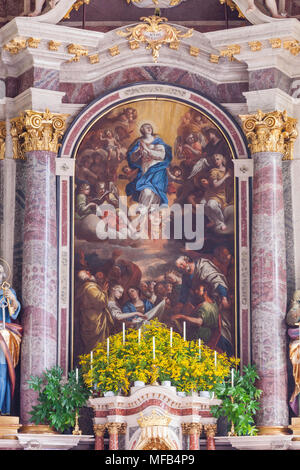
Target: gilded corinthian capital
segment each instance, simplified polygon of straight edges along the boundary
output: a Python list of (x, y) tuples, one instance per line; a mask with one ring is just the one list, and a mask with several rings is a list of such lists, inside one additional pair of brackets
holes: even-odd
[(298, 132), (296, 128), (298, 120), (287, 116), (287, 112), (276, 111), (265, 113), (260, 110), (255, 114), (243, 115), (239, 116), (242, 121), (243, 129), (248, 141), (249, 146), (252, 154), (259, 152), (278, 152), (282, 154), (284, 160), (293, 159), (293, 148), (294, 142), (298, 136)]
[(60, 145), (59, 141), (62, 137), (66, 128), (66, 119), (68, 115), (66, 114), (51, 113), (47, 108), (45, 112), (40, 112), (29, 110), (24, 111), (21, 116), (21, 120), (23, 131), (19, 136), (21, 139), (21, 146), (24, 152), (28, 152), (38, 150), (49, 151), (57, 153)]

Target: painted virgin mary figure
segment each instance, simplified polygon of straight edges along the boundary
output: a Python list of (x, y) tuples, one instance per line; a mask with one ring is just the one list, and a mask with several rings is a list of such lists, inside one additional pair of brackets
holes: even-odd
[(135, 179), (126, 186), (126, 194), (134, 200), (148, 209), (154, 204), (163, 207), (168, 206), (168, 200), (167, 196), (168, 182), (167, 170), (172, 159), (172, 148), (164, 142), (159, 136), (154, 134), (152, 125), (148, 123), (144, 123), (140, 129), (141, 136), (135, 141), (129, 149), (127, 156), (128, 164), (131, 169), (138, 169)]
[(5, 281), (6, 275), (2, 264), (0, 264), (0, 414), (5, 415), (10, 414), (11, 403), (14, 393), (16, 379), (15, 378), (15, 368), (19, 360), (20, 350), (20, 346), (22, 335), (22, 326), (12, 321), (17, 319), (20, 310), (20, 304), (17, 299), (15, 291)]

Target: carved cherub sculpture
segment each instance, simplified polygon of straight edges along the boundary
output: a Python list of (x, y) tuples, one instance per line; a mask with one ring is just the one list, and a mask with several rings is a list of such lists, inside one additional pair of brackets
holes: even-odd
[(291, 301), (291, 304), (286, 316), (286, 321), (289, 327), (288, 334), (290, 338), (289, 349), (289, 355), (293, 368), (293, 375), (295, 383), (294, 391), (290, 399), (290, 405), (292, 409), (297, 416), (299, 415), (299, 405), (300, 383), (300, 340), (299, 336), (300, 330), (299, 324), (300, 320), (300, 290), (296, 290)]

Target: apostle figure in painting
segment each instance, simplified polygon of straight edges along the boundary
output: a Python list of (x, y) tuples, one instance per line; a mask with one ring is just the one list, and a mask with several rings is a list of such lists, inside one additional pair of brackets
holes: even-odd
[(203, 281), (199, 281), (195, 286), (193, 290), (196, 301), (196, 305), (195, 306), (191, 304), (185, 306), (186, 313), (172, 316), (172, 320), (181, 320), (186, 321), (194, 325), (192, 336), (191, 339), (195, 340), (200, 339), (206, 343), (209, 347), (225, 352), (230, 356), (233, 355), (233, 350), (231, 342), (231, 336), (227, 333), (230, 331), (221, 315), (217, 304), (214, 300), (210, 285)]
[(289, 349), (289, 354), (290, 360), (292, 364), (293, 370), (293, 374), (295, 385), (294, 390), (290, 399), (290, 405), (295, 414), (299, 416), (300, 381), (300, 290), (295, 290), (292, 301), (286, 317), (286, 321), (289, 327), (288, 334), (290, 338)]
[(131, 309), (126, 309), (126, 311), (122, 311), (121, 306), (120, 308), (119, 302), (123, 295), (124, 289), (121, 285), (116, 284), (110, 288), (108, 303), (108, 307), (113, 318), (116, 320), (123, 322), (131, 322), (134, 317), (145, 319), (144, 313), (142, 311), (138, 311)]
[(148, 209), (153, 204), (163, 207), (168, 205), (167, 191), (168, 185), (167, 169), (172, 159), (172, 148), (164, 142), (161, 138), (153, 133), (153, 128), (151, 124), (145, 123), (140, 128), (141, 137), (136, 140), (129, 149), (127, 156), (128, 164), (131, 169), (138, 169), (135, 179), (126, 186), (126, 192), (127, 196), (131, 196), (133, 200), (137, 202)]
[(111, 333), (113, 329), (114, 323), (112, 316), (108, 308), (108, 297), (107, 293), (108, 289), (108, 284), (106, 283), (101, 286), (96, 282), (96, 278), (88, 270), (84, 269), (78, 272), (78, 280), (80, 278), (81, 284), (78, 288), (76, 299), (79, 304), (80, 310), (80, 332), (83, 348), (83, 353), (86, 354), (90, 352), (98, 343), (104, 341)]
[(20, 310), (20, 304), (14, 291), (5, 280), (6, 276), (4, 268), (0, 263), (0, 414), (10, 414), (11, 405), (11, 401), (14, 394), (15, 384), (15, 368), (19, 361), (21, 337), (22, 337), (22, 327), (18, 324), (11, 321), (18, 317)]

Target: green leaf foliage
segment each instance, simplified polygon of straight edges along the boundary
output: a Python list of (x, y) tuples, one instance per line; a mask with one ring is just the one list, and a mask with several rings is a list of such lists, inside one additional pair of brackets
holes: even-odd
[(255, 381), (260, 378), (258, 377), (256, 366), (254, 365), (243, 366), (242, 373), (234, 370), (234, 385), (232, 388), (231, 377), (228, 378), (221, 383), (216, 385), (215, 389), (216, 397), (222, 400), (222, 404), (219, 406), (212, 406), (211, 410), (214, 417), (218, 418), (224, 415), (228, 420), (229, 426), (233, 423), (237, 435), (257, 435), (257, 430), (254, 419), (256, 413), (260, 406), (259, 401), (262, 391), (255, 387)]
[(75, 371), (70, 371), (67, 378), (64, 377), (62, 368), (55, 366), (50, 369), (48, 369), (40, 376), (31, 376), (28, 382), (29, 388), (38, 393), (37, 404), (32, 406), (32, 410), (30, 411), (31, 421), (35, 424), (46, 424), (51, 426), (59, 432), (62, 432), (71, 427), (75, 427), (75, 420), (76, 412), (85, 405), (90, 393), (84, 382), (80, 373), (78, 375), (78, 382), (77, 384)]

